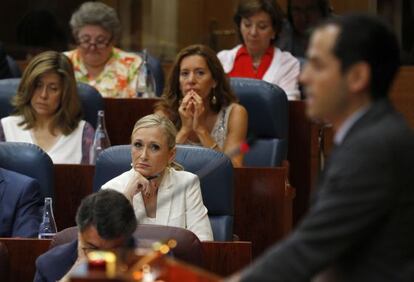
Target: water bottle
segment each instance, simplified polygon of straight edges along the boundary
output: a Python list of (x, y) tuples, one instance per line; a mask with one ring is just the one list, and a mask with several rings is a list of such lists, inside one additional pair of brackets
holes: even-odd
[(136, 89), (137, 93), (137, 97), (142, 98), (151, 98), (156, 97), (156, 86), (154, 77), (149, 67), (148, 62), (148, 54), (146, 49), (144, 49), (143, 52), (143, 61), (138, 74), (137, 85)]
[(51, 239), (56, 234), (57, 230), (56, 225), (53, 214), (52, 203), (52, 198), (46, 196), (44, 204), (43, 211), (42, 221), (39, 228), (38, 238), (41, 239)]
[(107, 148), (111, 146), (108, 134), (106, 130), (105, 123), (105, 119), (104, 112), (105, 111), (102, 110), (98, 111), (98, 115), (97, 126), (95, 132), (93, 143), (90, 149), (89, 160), (90, 164), (94, 165), (98, 156), (100, 152)]

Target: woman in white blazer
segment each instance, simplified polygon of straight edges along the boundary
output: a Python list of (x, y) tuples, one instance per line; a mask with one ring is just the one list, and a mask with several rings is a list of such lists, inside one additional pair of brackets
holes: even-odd
[(240, 39), (243, 44), (237, 46), (230, 50), (224, 50), (218, 53), (217, 55), (223, 66), (225, 72), (231, 77), (243, 77), (260, 79), (276, 85), (283, 89), (287, 95), (288, 99), (293, 100), (300, 99), (299, 85), (298, 80), (300, 72), (300, 62), (288, 52), (285, 52), (274, 46), (274, 43), (282, 27), (283, 14), (280, 8), (274, 0), (242, 0), (239, 5), (236, 13), (234, 17)]
[(130, 170), (104, 184), (101, 189), (114, 189), (124, 194), (131, 201), (139, 223), (146, 224), (155, 224), (173, 226), (185, 228), (191, 231), (202, 241), (214, 240), (206, 208), (203, 203), (199, 180), (197, 176), (191, 173), (182, 171), (182, 167), (174, 162), (176, 150), (175, 146), (176, 130), (170, 119), (153, 114), (144, 117), (137, 121), (134, 127), (131, 138), (132, 143), (131, 152), (132, 161)]

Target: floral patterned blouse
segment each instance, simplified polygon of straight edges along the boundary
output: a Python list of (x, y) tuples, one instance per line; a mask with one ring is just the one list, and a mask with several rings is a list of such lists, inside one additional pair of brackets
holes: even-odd
[(69, 57), (73, 64), (75, 73), (76, 80), (80, 82), (86, 83), (96, 88), (100, 92), (103, 97), (118, 98), (131, 98), (136, 97), (136, 87), (139, 68), (141, 65), (142, 60), (140, 56), (133, 53), (123, 51), (117, 48), (113, 48), (111, 57), (106, 64), (103, 71), (99, 75), (97, 78), (93, 79), (89, 77), (88, 72), (80, 57), (79, 52), (77, 49), (63, 53)]

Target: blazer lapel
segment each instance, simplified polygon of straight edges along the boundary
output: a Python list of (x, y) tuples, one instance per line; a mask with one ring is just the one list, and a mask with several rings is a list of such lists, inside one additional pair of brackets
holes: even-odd
[(156, 218), (157, 224), (164, 225), (168, 225), (172, 199), (172, 185), (173, 185), (171, 177), (169, 171), (169, 169), (166, 169), (164, 176), (159, 188), (158, 192), (157, 203), (157, 207)]
[(133, 204), (135, 215), (138, 220), (138, 223), (141, 223), (142, 219), (146, 218), (147, 216), (144, 202), (142, 197), (142, 193), (137, 193), (133, 198)]

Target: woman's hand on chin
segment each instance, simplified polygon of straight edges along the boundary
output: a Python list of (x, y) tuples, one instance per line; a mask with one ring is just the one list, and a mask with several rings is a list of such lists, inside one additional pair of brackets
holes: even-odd
[(151, 185), (150, 181), (145, 178), (141, 173), (135, 170), (134, 171), (134, 175), (130, 180), (127, 186), (125, 193), (124, 193), (127, 198), (131, 201), (132, 201), (133, 197), (140, 192), (144, 193), (144, 194), (149, 192), (147, 191), (151, 191)]

